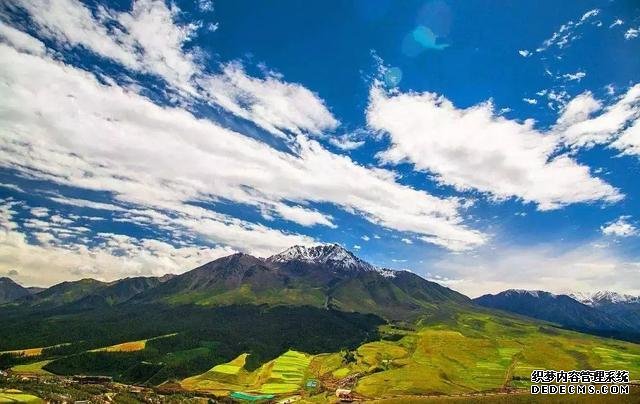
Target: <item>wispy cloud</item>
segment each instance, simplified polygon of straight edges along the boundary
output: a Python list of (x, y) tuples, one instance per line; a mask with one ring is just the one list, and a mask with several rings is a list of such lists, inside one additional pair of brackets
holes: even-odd
[(608, 223), (604, 226), (601, 227), (602, 233), (607, 236), (628, 237), (638, 235), (638, 229), (633, 224), (629, 222), (630, 216), (622, 216), (614, 221)]

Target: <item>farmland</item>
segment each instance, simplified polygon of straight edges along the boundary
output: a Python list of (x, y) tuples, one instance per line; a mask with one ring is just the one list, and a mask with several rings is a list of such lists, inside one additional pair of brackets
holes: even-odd
[(608, 369), (629, 369), (634, 380), (640, 378), (640, 347), (635, 344), (599, 338), (557, 329), (512, 318), (499, 318), (472, 312), (459, 315), (457, 322), (420, 327), (413, 331), (402, 330), (387, 326), (383, 327), (386, 333), (398, 333), (398, 341), (383, 340), (363, 344), (354, 351), (350, 360), (345, 352), (322, 354), (309, 357), (299, 352), (289, 351), (251, 373), (239, 365), (247, 359), (244, 355), (227, 364), (216, 366), (206, 373), (183, 380), (181, 384), (186, 390), (207, 391), (225, 395), (232, 391), (240, 390), (259, 393), (290, 393), (301, 391), (305, 378), (318, 378), (327, 386), (335, 386), (355, 375), (350, 386), (363, 397), (389, 397), (409, 395), (455, 395), (502, 391), (506, 388), (526, 387), (531, 370), (539, 368), (568, 370), (589, 368)]
[(213, 392), (220, 395), (227, 395), (233, 391), (244, 391), (269, 394), (269, 393), (278, 394), (288, 393), (298, 390), (304, 382), (304, 378), (312, 358), (311, 356), (300, 352), (290, 350), (275, 359), (264, 364), (253, 372), (248, 372), (244, 367), (247, 354), (242, 355), (230, 362), (216, 366), (203, 374), (188, 378), (181, 382), (182, 387), (188, 390), (204, 391)]

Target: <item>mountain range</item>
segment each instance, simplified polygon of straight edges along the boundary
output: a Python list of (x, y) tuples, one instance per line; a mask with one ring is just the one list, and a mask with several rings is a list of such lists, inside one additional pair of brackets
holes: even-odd
[(396, 271), (375, 266), (361, 259), (337, 244), (310, 247), (296, 246), (267, 258), (260, 258), (241, 253), (223, 257), (179, 275), (166, 275), (162, 277), (132, 277), (110, 282), (87, 279), (60, 283), (44, 290), (32, 290), (23, 287), (8, 278), (0, 278), (0, 300), (5, 306), (36, 311), (78, 311), (122, 305), (157, 304), (172, 306), (195, 305), (202, 307), (219, 307), (236, 305), (305, 306), (349, 312), (374, 314), (391, 321), (411, 321), (435, 312), (463, 310), (470, 307), (482, 307), (500, 310), (554, 323), (569, 329), (633, 340), (640, 340), (640, 298), (611, 292), (599, 292), (592, 294), (558, 295), (542, 291), (508, 290), (494, 295), (488, 294), (472, 300), (459, 293), (407, 271)]
[(473, 299), (474, 303), (484, 307), (501, 310), (555, 323), (569, 329), (601, 335), (617, 337), (636, 341), (640, 339), (640, 300), (631, 296), (624, 296), (611, 292), (598, 292), (587, 295), (571, 295), (555, 294), (543, 291), (538, 291), (511, 289), (495, 294), (489, 294)]

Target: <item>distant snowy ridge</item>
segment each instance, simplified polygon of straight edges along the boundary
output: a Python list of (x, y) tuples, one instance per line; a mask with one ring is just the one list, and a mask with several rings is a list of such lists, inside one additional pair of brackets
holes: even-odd
[(640, 304), (640, 296), (636, 296), (609, 291), (598, 291), (591, 293), (586, 293), (578, 292), (570, 294), (571, 297), (587, 305), (594, 307), (605, 304)]
[(510, 289), (503, 292), (506, 296), (515, 295), (529, 295), (537, 298), (541, 296), (546, 296), (555, 298), (557, 295), (554, 294), (549, 292), (538, 290), (534, 290), (514, 289)]

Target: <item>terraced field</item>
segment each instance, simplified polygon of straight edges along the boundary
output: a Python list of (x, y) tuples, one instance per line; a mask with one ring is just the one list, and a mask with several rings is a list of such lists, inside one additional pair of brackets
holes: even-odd
[(227, 363), (216, 366), (203, 374), (188, 378), (181, 382), (182, 387), (189, 390), (203, 391), (225, 396), (234, 391), (241, 391), (265, 394), (281, 394), (293, 392), (301, 388), (305, 378), (312, 356), (295, 351), (290, 350), (277, 358), (264, 364), (259, 368), (252, 372), (247, 371), (244, 367), (248, 354), (244, 354)]

